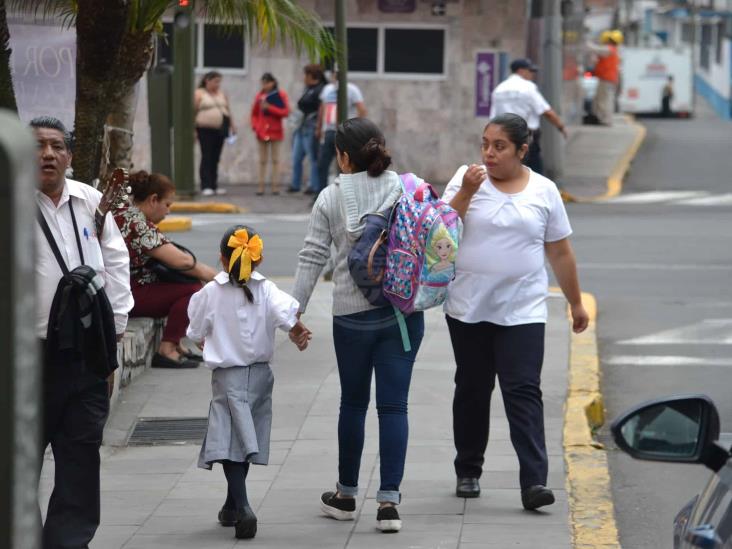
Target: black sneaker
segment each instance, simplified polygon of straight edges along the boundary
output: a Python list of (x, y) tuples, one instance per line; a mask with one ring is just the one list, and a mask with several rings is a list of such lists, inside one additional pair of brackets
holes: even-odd
[(222, 508), (218, 514), (218, 520), (221, 525), (227, 527), (235, 526), (237, 519), (237, 514), (235, 509), (230, 509)]
[(249, 506), (246, 506), (245, 508), (237, 512), (237, 520), (235, 524), (235, 537), (238, 539), (250, 539), (255, 537), (257, 530), (257, 517)]
[(521, 493), (522, 505), (527, 510), (534, 510), (544, 506), (550, 505), (555, 502), (555, 498), (553, 492), (549, 489), (542, 485), (536, 485), (522, 490)]
[(328, 516), (337, 520), (353, 520), (356, 507), (355, 498), (336, 498), (336, 492), (326, 492), (321, 495), (321, 510)]
[(399, 532), (402, 526), (402, 522), (395, 506), (387, 506), (378, 509), (377, 516), (377, 529), (384, 533), (395, 533)]

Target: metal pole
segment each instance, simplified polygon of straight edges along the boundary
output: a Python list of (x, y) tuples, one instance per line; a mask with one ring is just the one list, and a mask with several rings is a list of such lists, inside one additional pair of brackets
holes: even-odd
[(0, 369), (0, 440), (4, 441), (0, 449), (0, 547), (12, 549), (36, 549), (40, 547), (40, 530), (38, 504), (38, 476), (41, 461), (40, 434), (41, 417), (40, 400), (41, 371), (39, 362), (38, 341), (35, 332), (35, 249), (34, 240), (36, 172), (35, 147), (29, 131), (18, 119), (15, 113), (0, 109), (0, 234), (4, 234), (4, 242), (0, 249), (0, 326), (0, 347), (3, 353), (3, 365)]
[[(543, 26), (542, 63), (541, 71), (542, 77), (542, 93), (557, 114), (561, 114), (561, 110), (563, 78), (563, 66), (561, 0), (545, 0), (542, 4), (544, 25)], [(544, 154), (546, 176), (555, 179), (559, 178), (562, 174), (565, 141), (553, 126), (542, 118), (542, 147)]]
[(174, 17), (173, 59), (174, 63), (172, 92), (174, 157), (173, 175), (178, 195), (182, 197), (195, 195), (194, 184), (194, 118), (193, 101), (195, 50), (195, 21), (193, 5), (193, 0), (185, 2), (180, 2)]
[(338, 120), (340, 124), (348, 118), (348, 91), (347, 87), (348, 61), (346, 15), (345, 0), (335, 0), (336, 21), (335, 22), (336, 40), (338, 48), (336, 57), (338, 70)]

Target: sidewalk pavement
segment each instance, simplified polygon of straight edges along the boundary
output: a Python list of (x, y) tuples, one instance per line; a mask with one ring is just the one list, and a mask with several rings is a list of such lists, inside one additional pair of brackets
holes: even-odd
[[(563, 409), (567, 387), (569, 332), (564, 299), (551, 296), (543, 379), (547, 440), (550, 462), (549, 485), (555, 492), (558, 502), (541, 513), (521, 509), (517, 459), (511, 445), (499, 390), (494, 393), (491, 434), (482, 481), (482, 497), (472, 500), (456, 499), (451, 420), (454, 360), (444, 319), (439, 310), (427, 312), (427, 330), (415, 366), (409, 403), (410, 437), (400, 510), (404, 523), (401, 533), (386, 536), (375, 529), (376, 493), (378, 486), (378, 427), (373, 401), (367, 418), (367, 436), (361, 467), (361, 493), (358, 498), (358, 516), (355, 522), (340, 522), (321, 516), (318, 499), (322, 491), (333, 489), (337, 478), (337, 422), (339, 402), (339, 386), (331, 335), (331, 284), (320, 282), (304, 320), (315, 334), (310, 348), (302, 354), (280, 333), (273, 368), (275, 379), (271, 464), (265, 467), (252, 466), (247, 484), (252, 505), (260, 521), (256, 539), (235, 541), (233, 529), (218, 525), (216, 515), (226, 496), (226, 483), (220, 466), (209, 472), (196, 467), (199, 444), (163, 446), (124, 446), (127, 435), (138, 417), (206, 417), (210, 396), (210, 372), (203, 368), (179, 371), (149, 370), (127, 388), (108, 422), (102, 461), (102, 520), (92, 549), (219, 549), (248, 546), (271, 549), (344, 548), (499, 548), (512, 547), (565, 549), (571, 546), (562, 441)], [(45, 509), (53, 468), (48, 455), (42, 472), (41, 497)], [(291, 288), (291, 278), (277, 281), (284, 290)]]
[[(564, 156), (565, 160), (564, 175), (556, 180), (559, 186), (576, 200), (581, 201), (599, 197), (608, 193), (608, 181), (617, 173), (619, 177), (617, 185), (622, 186), (622, 179), (633, 155), (628, 155), (635, 145), (638, 138), (640, 126), (629, 116), (617, 114), (612, 127), (598, 126), (571, 126)], [(211, 197), (196, 197), (195, 202), (199, 210), (203, 205), (210, 204), (214, 212), (217, 204), (227, 203), (252, 213), (268, 213), (287, 214), (310, 213), (313, 201), (312, 197), (301, 193), (286, 193), (287, 184), (281, 184), (281, 195), (272, 195), (269, 190), (264, 196), (256, 196), (257, 184), (238, 184), (223, 186), (228, 194)], [(448, 181), (432, 183), (440, 193)], [(419, 173), (418, 165), (410, 168)], [(456, 161), (456, 168), (460, 159)]]

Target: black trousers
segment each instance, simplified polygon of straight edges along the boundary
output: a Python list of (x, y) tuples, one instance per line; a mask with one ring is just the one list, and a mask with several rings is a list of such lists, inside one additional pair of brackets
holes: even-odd
[(531, 170), (543, 176), (543, 161), (541, 149), (541, 130), (532, 130), (532, 138), (526, 158), (525, 163)]
[(447, 320), (457, 365), (453, 406), (453, 427), (456, 450), (455, 469), (458, 477), (480, 477), (489, 435), (490, 407), (491, 395), (498, 377), (510, 430), (511, 441), (518, 456), (520, 467), (520, 484), (522, 489), (535, 485), (547, 485), (548, 461), (545, 442), (542, 394), (540, 387), (540, 377), (543, 360), (545, 324), (541, 323), (512, 326), (502, 326), (486, 322), (465, 323), (448, 316)]
[(224, 137), (219, 129), (204, 128), (196, 127), (201, 151), (201, 160), (199, 168), (199, 174), (201, 182), (201, 188), (216, 190), (218, 177), (218, 167), (224, 142)]
[(99, 450), (102, 440), (103, 430), (109, 411), (107, 382), (86, 370), (80, 361), (59, 359), (54, 364), (44, 358), (44, 427), (43, 450), (50, 444), (54, 455), (55, 479), (43, 531), (43, 549), (86, 549), (94, 536), (100, 521), (100, 459)]

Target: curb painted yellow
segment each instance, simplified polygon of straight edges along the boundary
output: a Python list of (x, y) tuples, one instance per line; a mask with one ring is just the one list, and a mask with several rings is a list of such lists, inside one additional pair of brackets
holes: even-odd
[(593, 438), (593, 431), (601, 426), (605, 420), (604, 406), (600, 389), (600, 375), (596, 331), (597, 310), (596, 301), (593, 295), (584, 292), (581, 297), (591, 319), (586, 331), (580, 334), (572, 334), (571, 341), (568, 394), (565, 406), (565, 417), (563, 439), (567, 477), (566, 482), (570, 508), (570, 523), (574, 549), (621, 549), (615, 518), (606, 450)]
[(244, 211), (243, 209), (231, 203), (211, 202), (201, 202), (180, 201), (172, 203), (170, 210), (173, 212), (182, 213), (238, 213)]
[(191, 230), (192, 224), (191, 218), (187, 217), (182, 217), (172, 216), (166, 218), (157, 225), (158, 229), (163, 233), (174, 232), (182, 232)]
[(629, 170), (632, 162), (644, 141), (647, 133), (646, 127), (637, 122), (632, 116), (628, 115), (627, 117), (629, 124), (635, 128), (636, 132), (633, 142), (616, 164), (608, 178), (607, 183), (607, 190), (604, 194), (592, 197), (578, 197), (564, 190), (561, 191), (562, 198), (566, 202), (589, 203), (604, 200), (618, 196), (622, 191), (624, 178)]

